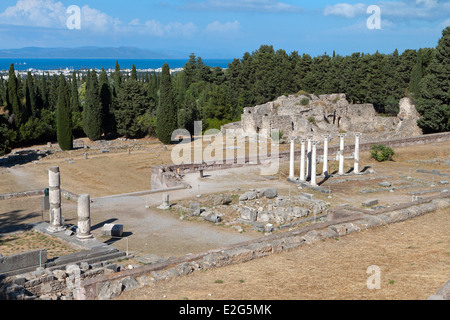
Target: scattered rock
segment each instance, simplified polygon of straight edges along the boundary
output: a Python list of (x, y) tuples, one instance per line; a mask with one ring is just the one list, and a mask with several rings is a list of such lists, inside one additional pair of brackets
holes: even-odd
[(249, 191), (240, 196), (239, 201), (242, 201), (253, 200), (257, 198), (257, 195), (255, 191)]
[(269, 199), (272, 199), (277, 197), (278, 196), (278, 192), (277, 189), (273, 188), (267, 188), (264, 192), (264, 196)]
[(374, 199), (366, 201), (361, 205), (364, 207), (371, 207), (376, 206), (379, 202), (378, 200)]
[(220, 195), (215, 197), (213, 202), (214, 204), (214, 206), (221, 205), (228, 205), (232, 202), (232, 198), (230, 196), (226, 195)]
[(379, 186), (386, 187), (391, 187), (392, 184), (389, 182), (385, 182), (387, 181), (379, 183)]

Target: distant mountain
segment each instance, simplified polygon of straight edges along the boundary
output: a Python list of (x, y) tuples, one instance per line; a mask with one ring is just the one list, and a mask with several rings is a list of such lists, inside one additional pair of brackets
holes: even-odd
[(172, 58), (176, 58), (174, 52), (159, 52), (132, 47), (87, 47), (67, 48), (51, 48), (29, 47), (18, 49), (6, 49), (0, 50), (0, 58), (48, 58), (85, 59), (149, 59)]

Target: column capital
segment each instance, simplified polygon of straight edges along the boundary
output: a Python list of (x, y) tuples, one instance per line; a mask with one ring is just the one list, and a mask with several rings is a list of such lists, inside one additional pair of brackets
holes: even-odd
[(361, 138), (362, 134), (363, 133), (358, 132), (354, 133), (354, 136), (359, 138), (360, 136)]
[(329, 134), (326, 134), (322, 135), (323, 138), (329, 140), (330, 136)]
[(344, 138), (345, 138), (347, 134), (345, 133), (341, 133), (337, 135), (339, 136), (337, 137)]
[(312, 140), (312, 145), (315, 146), (321, 145), (320, 144), (320, 142), (315, 140), (313, 142)]
[(307, 140), (304, 138), (300, 138), (300, 140), (299, 140), (301, 144), (305, 144)]
[(307, 135), (306, 138), (308, 140), (312, 140), (314, 136), (312, 135)]

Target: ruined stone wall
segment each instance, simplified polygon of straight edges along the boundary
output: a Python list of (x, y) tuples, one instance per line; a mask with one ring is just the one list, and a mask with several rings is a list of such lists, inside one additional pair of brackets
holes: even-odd
[(372, 104), (350, 104), (346, 99), (346, 94), (333, 94), (316, 96), (312, 95), (299, 95), (281, 96), (277, 100), (253, 107), (245, 108), (241, 118), (241, 122), (227, 125), (222, 128), (223, 133), (228, 129), (235, 129), (241, 134), (247, 134), (258, 133), (265, 129), (269, 134), (275, 130), (281, 130), (285, 137), (292, 135), (296, 136), (311, 134), (317, 137), (323, 134), (337, 135), (340, 131), (359, 132), (382, 139), (405, 137), (423, 134), (416, 122), (420, 117), (413, 103), (409, 98), (405, 98), (400, 101), (399, 112), (398, 116), (379, 116)]

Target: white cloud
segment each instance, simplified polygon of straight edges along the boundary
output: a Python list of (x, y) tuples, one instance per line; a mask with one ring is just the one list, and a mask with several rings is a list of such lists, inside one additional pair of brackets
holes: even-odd
[[(114, 18), (105, 13), (93, 8), (88, 5), (84, 5), (81, 9), (81, 29), (89, 31), (93, 33), (103, 33), (110, 32), (124, 34), (131, 32), (135, 32), (157, 37), (170, 36), (177, 36), (190, 37), (199, 29), (191, 22), (185, 24), (178, 22), (172, 22), (165, 24), (153, 19), (142, 23), (137, 19), (133, 19), (127, 26), (117, 18)], [(15, 5), (7, 8), (4, 12), (0, 13), (0, 24), (34, 27), (39, 27), (59, 29), (67, 29), (66, 23), (70, 14), (66, 12), (67, 8), (59, 1), (53, 0), (18, 0)]]
[(227, 1), (219, 0), (207, 0), (202, 2), (192, 2), (184, 6), (185, 9), (194, 10), (202, 10), (225, 11), (244, 11), (267, 12), (298, 12), (302, 9), (300, 7), (280, 2), (273, 0), (231, 0)]
[[(408, 19), (406, 20), (418, 19), (434, 21), (438, 17), (450, 16), (450, 3), (446, 1), (432, 0), (408, 0), (394, 1), (375, 1), (371, 4), (376, 5), (380, 7), (382, 16), (389, 17), (392, 19)], [(344, 3), (340, 3), (335, 5), (325, 7), (323, 12), (325, 16), (332, 15), (348, 18), (354, 18), (360, 16), (365, 16), (368, 5), (360, 3), (354, 4)]]
[(66, 9), (61, 2), (56, 2), (53, 0), (18, 0), (15, 6), (8, 7), (3, 13), (0, 13), (1, 23), (6, 24), (27, 26), (46, 27), (64, 27), (66, 20)]
[(366, 13), (367, 5), (360, 3), (356, 4), (341, 3), (334, 5), (325, 7), (324, 11), (324, 15), (326, 16), (331, 15), (341, 16), (347, 18), (353, 18), (358, 15), (360, 15)]
[(212, 23), (208, 24), (205, 30), (208, 32), (217, 33), (217, 32), (221, 33), (236, 32), (240, 29), (240, 24), (237, 20), (233, 22), (220, 23), (219, 21), (215, 21)]

